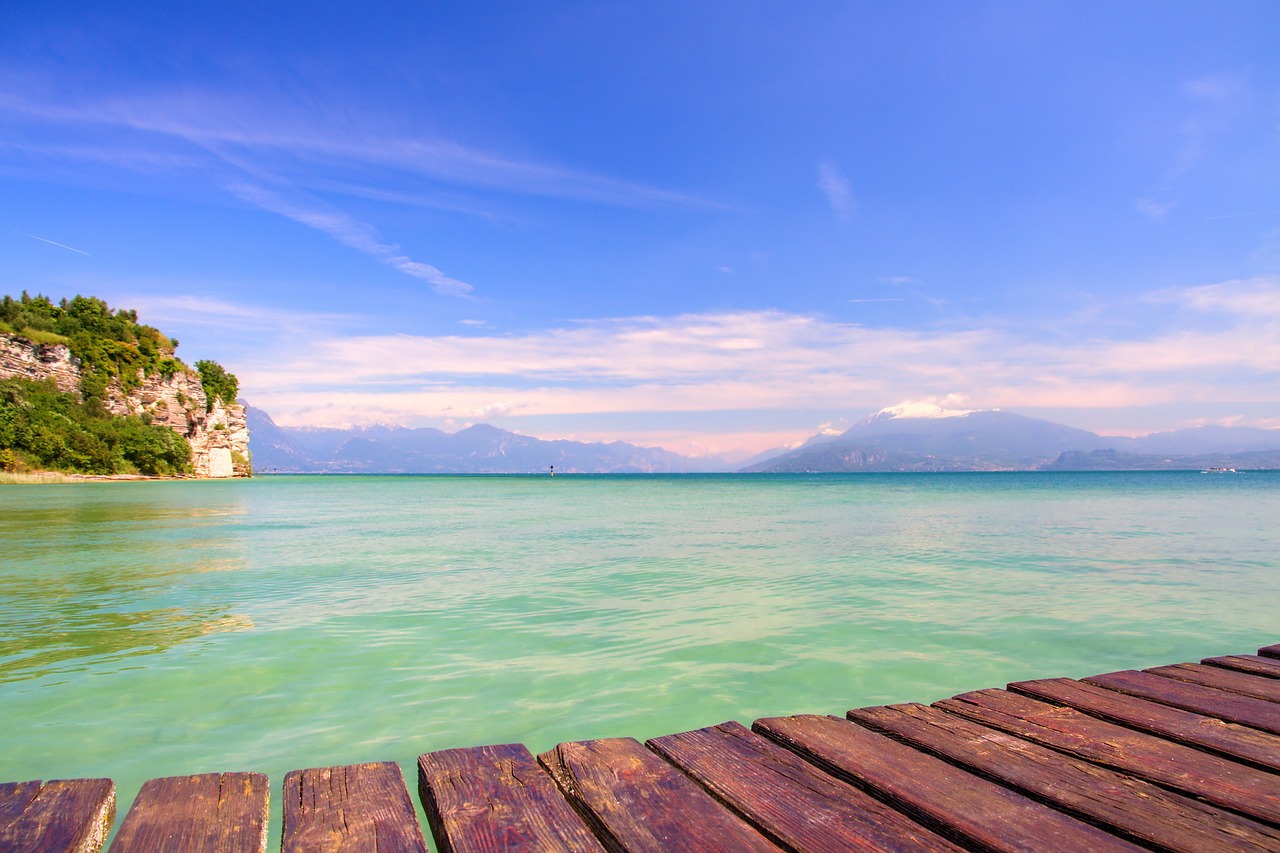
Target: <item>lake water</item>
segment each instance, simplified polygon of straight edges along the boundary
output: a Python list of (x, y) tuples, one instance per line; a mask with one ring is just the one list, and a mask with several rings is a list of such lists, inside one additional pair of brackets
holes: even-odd
[(611, 736), (646, 737), (764, 715), (824, 712), (895, 701), (926, 701), (1023, 678), (1089, 674), (1249, 651), (1280, 640), (1280, 473), (1036, 473), (818, 476), (264, 477), (248, 481), (154, 482), (0, 487), (0, 781), (109, 775), (118, 785), (120, 821), (142, 781), (158, 776), (229, 770), (266, 771), (273, 790), (273, 844), (279, 844), (279, 784), (290, 769), (388, 759), (402, 762), (412, 791), (416, 755), (440, 748), (519, 741), (537, 752), (562, 741)]

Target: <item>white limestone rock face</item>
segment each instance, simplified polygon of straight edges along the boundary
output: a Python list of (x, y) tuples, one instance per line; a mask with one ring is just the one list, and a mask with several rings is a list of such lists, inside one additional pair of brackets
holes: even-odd
[[(197, 372), (180, 371), (170, 376), (138, 374), (139, 386), (125, 392), (116, 379), (107, 386), (104, 405), (112, 414), (149, 416), (152, 423), (170, 427), (190, 443), (195, 476), (205, 478), (252, 476), (249, 461), (249, 435), (244, 407), (233, 403), (229, 405), (217, 398), (210, 407)], [(62, 392), (79, 392), (80, 365), (65, 345), (40, 345), (18, 335), (0, 335), (0, 379), (16, 376), (39, 380), (52, 378)]]
[(62, 344), (38, 344), (18, 335), (0, 335), (0, 378), (20, 377), (37, 380), (53, 379), (59, 390), (66, 393), (78, 391), (80, 373), (79, 360), (72, 357), (69, 348)]
[[(215, 400), (211, 408), (205, 411), (205, 396), (201, 388), (199, 412), (185, 435), (192, 448), (193, 465), (198, 476), (211, 477), (250, 476), (248, 443), (249, 437), (244, 407), (238, 404), (226, 405), (220, 398)], [(195, 385), (200, 386), (197, 375)]]

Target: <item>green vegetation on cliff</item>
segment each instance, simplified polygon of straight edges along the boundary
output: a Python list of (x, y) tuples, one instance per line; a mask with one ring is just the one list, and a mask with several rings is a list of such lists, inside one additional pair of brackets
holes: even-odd
[[(0, 471), (23, 471), (33, 469), (99, 474), (132, 473), (163, 475), (191, 472), (191, 447), (183, 437), (167, 427), (149, 424), (149, 415), (115, 417), (103, 405), (113, 380), (124, 394), (140, 386), (143, 378), (157, 374), (167, 377), (190, 369), (174, 355), (178, 343), (153, 327), (139, 323), (136, 310), (112, 310), (105, 301), (92, 296), (78, 296), (55, 303), (43, 294), (32, 297), (25, 291), (16, 299), (7, 295), (0, 299), (0, 335), (16, 335), (38, 344), (65, 345), (80, 363), (80, 394), (59, 392), (52, 381), (36, 381), (18, 377), (0, 378)], [(199, 361), (196, 366), (211, 409), (215, 397), (234, 405), (239, 381), (214, 361)]]
[(188, 474), (191, 469), (191, 448), (183, 438), (167, 427), (147, 424), (138, 416), (119, 417), (111, 415), (96, 398), (81, 404), (75, 394), (59, 392), (52, 381), (11, 378), (0, 380), (0, 471), (46, 470), (100, 474), (137, 473), (152, 475)]
[(104, 300), (93, 297), (78, 296), (55, 303), (43, 294), (32, 297), (25, 290), (18, 300), (6, 295), (0, 302), (0, 331), (19, 334), (38, 343), (67, 345), (73, 356), (81, 360), (81, 392), (85, 399), (103, 399), (108, 384), (115, 378), (125, 392), (139, 386), (139, 373), (146, 376), (158, 373), (167, 376), (187, 367), (173, 355), (177, 344), (154, 327), (139, 324), (136, 311), (123, 309), (112, 311)]
[(227, 373), (221, 365), (213, 361), (201, 360), (196, 362), (196, 367), (201, 379), (201, 383), (207, 399), (207, 411), (212, 409), (215, 399), (220, 398), (227, 404), (231, 404), (235, 402), (238, 392), (238, 379), (232, 374)]

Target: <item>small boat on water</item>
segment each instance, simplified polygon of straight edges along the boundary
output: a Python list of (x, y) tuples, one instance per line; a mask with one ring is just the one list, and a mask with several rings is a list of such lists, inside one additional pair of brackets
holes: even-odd
[(1238, 473), (1236, 468), (1214, 467), (1209, 467), (1201, 470), (1205, 474), (1228, 473)]

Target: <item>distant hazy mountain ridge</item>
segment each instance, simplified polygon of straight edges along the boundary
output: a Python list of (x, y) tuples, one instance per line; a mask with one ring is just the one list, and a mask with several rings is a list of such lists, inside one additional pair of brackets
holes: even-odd
[[(1155, 434), (1139, 438), (1103, 437), (1092, 432), (997, 410), (957, 410), (912, 402), (878, 411), (842, 433), (826, 430), (793, 449), (762, 454), (739, 468), (744, 472), (777, 473), (1042, 470), (1148, 470), (1216, 467), (1280, 468), (1280, 430), (1208, 427)], [(450, 434), (437, 429), (384, 426), (341, 428), (279, 427), (264, 410), (247, 408), (255, 465), (259, 471), (290, 473), (545, 473), (552, 466), (562, 473), (688, 473), (732, 470), (720, 460), (692, 458), (657, 448), (645, 448), (621, 442), (607, 444), (540, 440), (481, 423)]]
[(715, 460), (696, 459), (657, 448), (645, 448), (621, 442), (603, 444), (562, 440), (545, 441), (481, 423), (450, 434), (437, 429), (384, 426), (341, 428), (311, 428), (279, 427), (265, 411), (249, 406), (247, 412), (255, 464), (259, 472), (306, 473), (547, 473), (552, 466), (560, 473), (681, 473), (727, 470)]
[(1088, 431), (997, 410), (949, 410), (923, 403), (909, 403), (880, 410), (839, 435), (817, 435), (801, 446), (748, 466), (744, 471), (774, 473), (797, 472), (1059, 470), (1115, 470), (1190, 469), (1213, 466), (1265, 468), (1280, 467), (1280, 430), (1245, 428), (1207, 427), (1155, 434), (1138, 438), (1104, 437)]

